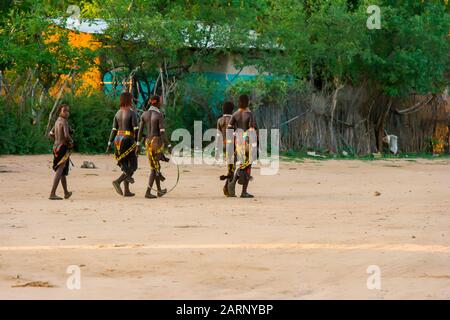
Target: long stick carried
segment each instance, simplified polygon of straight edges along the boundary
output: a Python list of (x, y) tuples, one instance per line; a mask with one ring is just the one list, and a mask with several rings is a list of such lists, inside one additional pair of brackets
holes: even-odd
[(72, 74), (73, 70), (73, 67), (68, 74), (58, 93), (57, 98), (49, 115), (46, 131), (46, 135), (48, 135), (51, 129), (52, 125), (52, 121), (54, 117), (54, 114), (59, 103), (63, 92)]

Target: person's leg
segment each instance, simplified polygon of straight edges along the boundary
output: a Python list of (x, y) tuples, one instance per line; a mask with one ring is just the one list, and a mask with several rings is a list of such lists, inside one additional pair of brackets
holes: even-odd
[[(168, 191), (165, 189), (161, 189), (161, 184), (160, 182), (165, 180), (165, 177), (162, 176), (160, 170), (160, 164), (159, 160), (161, 155), (159, 149), (160, 147), (156, 140), (154, 145), (152, 146), (149, 153), (150, 164), (152, 169), (152, 174), (154, 174), (153, 181), (156, 182), (157, 190), (157, 195), (158, 197), (162, 197)], [(153, 182), (150, 186), (151, 189), (153, 185)]]
[(61, 177), (61, 183), (63, 187), (64, 193), (64, 197), (65, 199), (69, 199), (72, 195), (72, 192), (68, 191), (67, 183), (67, 179), (66, 175), (63, 174)]
[(152, 168), (151, 173), (149, 179), (149, 183), (147, 189), (145, 197), (150, 199), (157, 198), (155, 195), (151, 194), (152, 189), (155, 179), (156, 173)]
[(228, 188), (228, 184), (229, 180), (228, 177), (225, 181), (225, 184), (223, 188), (223, 192), (226, 197), (229, 197)]
[(248, 185), (249, 183), (249, 179), (245, 178), (243, 185), (242, 194), (243, 195), (247, 194)]
[(137, 157), (134, 152), (133, 152), (129, 154), (128, 159), (128, 166), (127, 166), (129, 171), (127, 172), (129, 173), (127, 179), (125, 180), (131, 184), (133, 184), (135, 181), (133, 177), (134, 173), (137, 169), (138, 166)]
[[(124, 184), (124, 196), (127, 197), (131, 197), (135, 196), (135, 194), (131, 192), (130, 193), (129, 184), (130, 184), (127, 179), (126, 181), (125, 179)], [(130, 177), (128, 174), (127, 177)]]
[(155, 179), (156, 184), (157, 188), (157, 196), (160, 197), (164, 196), (167, 192), (167, 189), (162, 189), (160, 183), (160, 174), (156, 174)]
[(247, 192), (247, 191), (251, 175), (251, 166), (250, 166), (246, 168), (243, 173), (244, 177), (243, 186), (241, 197), (242, 198), (251, 198), (255, 197)]
[(62, 200), (62, 198), (61, 198), (56, 195), (56, 191), (59, 183), (61, 179), (64, 168), (64, 166), (60, 165), (57, 169), (55, 173), (53, 184), (50, 195), (49, 199), (52, 200)]
[(225, 184), (223, 188), (223, 192), (225, 196), (229, 197), (230, 195), (228, 191), (228, 186), (229, 182), (233, 177), (234, 169), (234, 165), (232, 164), (228, 164), (227, 167), (228, 170), (227, 175), (225, 180)]
[(127, 197), (133, 197), (135, 194), (130, 191), (129, 187), (130, 183), (134, 183), (134, 179), (132, 177), (134, 173), (134, 172), (137, 168), (137, 160), (136, 156), (134, 152), (131, 152), (126, 158), (126, 170), (124, 170), (126, 174), (126, 177), (124, 181), (124, 196)]
[(236, 193), (235, 188), (236, 190), (236, 184), (238, 180), (238, 172), (236, 171), (237, 172), (233, 173), (232, 177), (228, 179), (227, 187), (228, 189), (228, 197), (236, 197)]
[(122, 173), (121, 176), (117, 177), (119, 178), (115, 180), (112, 182), (114, 188), (119, 195), (123, 196), (123, 192), (120, 186), (120, 182), (121, 183), (127, 178), (127, 174), (126, 173)]
[(155, 180), (157, 188), (157, 196), (160, 197), (161, 197), (167, 193), (167, 190), (165, 189), (161, 189), (161, 181), (164, 181), (165, 179), (162, 175), (160, 169), (161, 169), (159, 160), (158, 160), (160, 155), (158, 153), (158, 156), (154, 158), (155, 162)]

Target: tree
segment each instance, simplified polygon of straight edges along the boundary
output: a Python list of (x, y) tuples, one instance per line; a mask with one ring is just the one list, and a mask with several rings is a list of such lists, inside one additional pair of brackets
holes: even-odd
[[(109, 27), (104, 37), (105, 47), (104, 53), (112, 68), (124, 67), (132, 75), (131, 80), (134, 95), (137, 99), (137, 92), (141, 93), (146, 101), (145, 91), (149, 95), (151, 86), (148, 80), (153, 78), (155, 90), (163, 96), (165, 102), (175, 88), (177, 80), (181, 78), (188, 73), (191, 66), (199, 61), (206, 62), (214, 61), (219, 56), (232, 51), (247, 53), (254, 44), (250, 31), (255, 26), (259, 8), (244, 1), (226, 1), (222, 0), (208, 1), (184, 1), (180, 0), (166, 1), (154, 0), (116, 1), (108, 0), (101, 3), (101, 17), (108, 21)], [(146, 91), (138, 87), (142, 81), (147, 84)], [(257, 3), (265, 3), (268, 1), (257, 1)]]
[[(41, 113), (44, 100), (51, 100), (49, 92), (51, 87), (55, 87), (61, 79), (60, 85), (65, 86), (69, 77), (73, 78), (77, 72), (83, 72), (93, 64), (94, 54), (89, 48), (78, 48), (69, 44), (69, 30), (55, 25), (51, 18), (63, 16), (64, 12), (60, 11), (51, 1), (46, 0), (36, 1), (24, 0), (17, 3), (13, 1), (1, 7), (0, 28), (0, 43), (2, 47), (0, 54), (0, 88), (8, 100), (19, 102), (19, 113), (23, 109), (26, 102), (30, 100), (33, 113)], [(50, 113), (51, 117), (63, 90), (59, 90), (53, 109)], [(40, 89), (40, 95), (35, 105), (35, 97)]]
[[(279, 0), (273, 1), (270, 12), (261, 20), (260, 28), (263, 37), (274, 39), (281, 50), (268, 53), (268, 63), (261, 65), (265, 70), (281, 74), (289, 73), (300, 79), (307, 80), (318, 89), (334, 90), (331, 109), (330, 132), (334, 141), (333, 118), (338, 90), (346, 85), (356, 86), (366, 86), (374, 93), (374, 97), (382, 97), (383, 104), (378, 106), (376, 122), (377, 149), (381, 151), (385, 120), (389, 115), (394, 98), (406, 97), (412, 94), (435, 94), (443, 91), (448, 82), (444, 75), (448, 70), (448, 24), (450, 20), (447, 1), (409, 1), (403, 0), (351, 1), (338, 0), (304, 1)], [(380, 30), (370, 30), (366, 28), (367, 6), (377, 4), (381, 9), (382, 25)]]

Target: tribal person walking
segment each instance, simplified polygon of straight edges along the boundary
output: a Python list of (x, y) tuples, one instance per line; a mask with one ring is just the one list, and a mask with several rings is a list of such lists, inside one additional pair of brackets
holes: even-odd
[(248, 95), (241, 95), (239, 98), (238, 110), (233, 115), (227, 127), (235, 130), (235, 141), (236, 155), (240, 163), (239, 168), (237, 168), (232, 181), (228, 185), (229, 196), (235, 196), (235, 189), (236, 181), (243, 185), (241, 196), (241, 198), (253, 198), (254, 196), (248, 193), (247, 190), (251, 176), (251, 170), (252, 162), (256, 160), (257, 150), (257, 126), (255, 117), (249, 108), (249, 99)]
[(60, 181), (64, 191), (64, 199), (69, 199), (73, 193), (68, 191), (67, 184), (67, 177), (69, 173), (70, 157), (71, 150), (73, 147), (73, 143), (68, 122), (68, 118), (70, 113), (70, 109), (68, 105), (63, 104), (58, 107), (59, 118), (56, 121), (54, 126), (48, 135), (54, 139), (53, 152), (54, 157), (53, 162), (53, 170), (55, 171), (55, 175), (49, 199), (52, 200), (61, 200), (63, 199), (55, 194)]
[[(152, 199), (163, 196), (167, 193), (167, 189), (161, 189), (161, 182), (165, 180), (165, 178), (161, 172), (160, 161), (170, 161), (164, 155), (164, 145), (168, 145), (169, 152), (171, 152), (171, 147), (165, 133), (164, 117), (160, 109), (161, 105), (161, 100), (159, 96), (153, 96), (150, 100), (151, 105), (149, 109), (142, 114), (140, 122), (136, 154), (139, 154), (140, 144), (145, 131), (145, 146), (151, 170), (145, 198)], [(155, 182), (156, 182), (157, 192), (157, 196), (153, 195), (151, 192)]]
[[(137, 137), (138, 129), (138, 120), (136, 112), (132, 108), (132, 95), (128, 92), (123, 92), (120, 97), (120, 110), (117, 111), (113, 121), (113, 125), (108, 144), (107, 152), (109, 152), (111, 144), (114, 142), (115, 150), (115, 158), (123, 173), (118, 178), (112, 182), (114, 188), (119, 195), (127, 197), (131, 197), (136, 195), (129, 190), (130, 183), (134, 183), (133, 175), (137, 168), (137, 157), (135, 152), (136, 146), (135, 138)], [(124, 185), (124, 191), (122, 191), (121, 185), (122, 181)]]
[(233, 178), (235, 167), (236, 158), (234, 152), (234, 141), (233, 136), (227, 137), (227, 133), (228, 125), (232, 117), (234, 110), (234, 103), (226, 101), (223, 106), (223, 115), (218, 119), (217, 124), (217, 138), (222, 139), (223, 143), (222, 146), (225, 153), (225, 160), (227, 164), (227, 175), (220, 176), (220, 180), (225, 180), (225, 184), (223, 188), (224, 195), (228, 197), (229, 196), (228, 189), (228, 184)]

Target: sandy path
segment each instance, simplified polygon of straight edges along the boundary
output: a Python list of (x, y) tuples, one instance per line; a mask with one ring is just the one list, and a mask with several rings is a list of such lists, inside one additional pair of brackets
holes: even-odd
[[(77, 166), (69, 177), (69, 185), (75, 193), (70, 201), (52, 202), (47, 200), (51, 183), (50, 156), (0, 156), (0, 298), (57, 298), (112, 298), (123, 299), (132, 298), (275, 299), (354, 298), (358, 299), (425, 298), (450, 298), (450, 160), (330, 161), (305, 161), (301, 163), (283, 163), (279, 174), (275, 176), (260, 176), (257, 169), (250, 191), (256, 195), (255, 199), (227, 199), (222, 196), (219, 177), (224, 168), (209, 166), (184, 166), (179, 186), (166, 197), (158, 200), (143, 199), (148, 172), (146, 160), (142, 156), (133, 189), (138, 195), (132, 199), (119, 198), (112, 189), (111, 180), (119, 173), (112, 157), (76, 155), (72, 157)], [(81, 265), (81, 290), (69, 290), (66, 286), (68, 265)], [(369, 265), (378, 265), (381, 271), (381, 290), (367, 290), (367, 269)], [(83, 160), (92, 160), (100, 168), (93, 170), (78, 168)], [(14, 287), (35, 281), (46, 282), (49, 287)], [(173, 183), (174, 167), (165, 169), (169, 178), (167, 184)]]

